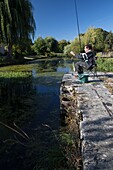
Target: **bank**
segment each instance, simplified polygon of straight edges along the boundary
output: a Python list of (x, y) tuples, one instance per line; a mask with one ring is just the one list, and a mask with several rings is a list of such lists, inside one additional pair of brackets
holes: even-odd
[[(72, 105), (63, 101), (64, 98), (66, 102), (66, 94), (70, 94), (70, 95), (72, 99), (75, 93), (76, 97), (75, 101), (76, 105), (73, 109), (75, 114), (74, 115), (74, 119), (78, 121), (76, 121), (78, 125), (79, 135), (78, 134), (79, 140), (78, 138), (79, 144), (79, 150), (77, 159), (79, 159), (79, 168), (86, 170), (91, 169), (102, 169), (111, 170), (113, 166), (113, 161), (112, 157), (113, 153), (113, 144), (112, 140), (113, 136), (113, 112), (112, 114), (113, 107), (112, 102), (113, 104), (113, 95), (111, 92), (109, 87), (113, 85), (112, 82), (113, 73), (102, 73), (98, 72), (96, 77), (94, 78), (92, 74), (88, 79), (88, 83), (81, 83), (81, 81), (80, 81), (75, 73), (69, 73), (65, 74), (62, 80), (61, 91), (61, 95), (62, 93), (65, 97), (61, 98), (61, 108), (65, 110), (65, 105), (67, 108), (73, 107), (73, 103), (72, 101)], [(62, 112), (63, 115), (65, 115), (65, 118), (70, 117), (71, 114), (70, 109), (66, 109), (70, 111), (66, 113)], [(74, 120), (71, 116), (70, 122)], [(72, 135), (75, 135), (74, 130)], [(75, 124), (75, 130), (76, 128), (76, 122)], [(79, 121), (78, 119), (79, 116)]]

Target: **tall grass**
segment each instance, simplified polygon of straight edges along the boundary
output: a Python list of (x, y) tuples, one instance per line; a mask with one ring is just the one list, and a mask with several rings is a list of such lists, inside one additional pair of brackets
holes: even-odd
[(97, 67), (98, 71), (109, 72), (113, 72), (113, 58), (99, 58), (98, 56), (97, 63)]

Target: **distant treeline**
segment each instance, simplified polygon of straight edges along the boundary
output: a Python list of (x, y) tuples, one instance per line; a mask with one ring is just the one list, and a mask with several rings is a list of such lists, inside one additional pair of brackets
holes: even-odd
[[(41, 55), (45, 56), (66, 55), (70, 55), (70, 51), (74, 51), (76, 53), (83, 52), (84, 50), (84, 45), (89, 43), (92, 44), (93, 47), (96, 52), (109, 52), (113, 51), (113, 34), (111, 31), (109, 32), (106, 31), (101, 28), (96, 28), (90, 27), (84, 34), (80, 34), (79, 37), (75, 37), (75, 39), (71, 41), (63, 40), (58, 41), (54, 38), (50, 36), (46, 37), (47, 38), (38, 37), (34, 42), (33, 44), (31, 40), (30, 40), (25, 41), (25, 40), (12, 45), (12, 55), (15, 57), (29, 55)], [(5, 49), (5, 51), (4, 55), (6, 55), (8, 46), (3, 44), (2, 42), (2, 46), (4, 45)]]
[(68, 41), (64, 40), (58, 41), (52, 37), (46, 37), (44, 40), (42, 37), (38, 37), (34, 43), (34, 44), (32, 47), (33, 51), (37, 54), (48, 55), (56, 53), (62, 53), (66, 55), (70, 55), (70, 52), (71, 50), (75, 52), (76, 53), (83, 52), (84, 50), (84, 45), (89, 43), (92, 44), (93, 47), (96, 52), (108, 52), (113, 51), (113, 33), (111, 32), (112, 31), (108, 32), (100, 28), (94, 28), (90, 27), (84, 34), (80, 34), (79, 37), (74, 37), (76, 38), (72, 41)]

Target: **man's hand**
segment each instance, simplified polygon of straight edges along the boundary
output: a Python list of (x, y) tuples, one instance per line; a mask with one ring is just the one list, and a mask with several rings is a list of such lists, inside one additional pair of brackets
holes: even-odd
[(72, 51), (70, 51), (70, 54), (74, 56), (75, 56), (75, 53)]

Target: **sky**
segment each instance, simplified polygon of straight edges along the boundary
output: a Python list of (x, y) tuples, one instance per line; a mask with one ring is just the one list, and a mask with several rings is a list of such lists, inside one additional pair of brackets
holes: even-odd
[(84, 33), (91, 27), (97, 28), (101, 28), (104, 30), (113, 32), (113, 0), (31, 0), (34, 10), (33, 8), (33, 13), (36, 24), (36, 28), (35, 37), (34, 41), (36, 39), (41, 36), (43, 38), (50, 36), (54, 38), (58, 41), (62, 40), (66, 40), (69, 41), (74, 40), (74, 38), (78, 36), (77, 17), (76, 18), (75, 1), (77, 5), (77, 10), (79, 26), (79, 31), (80, 33)]

